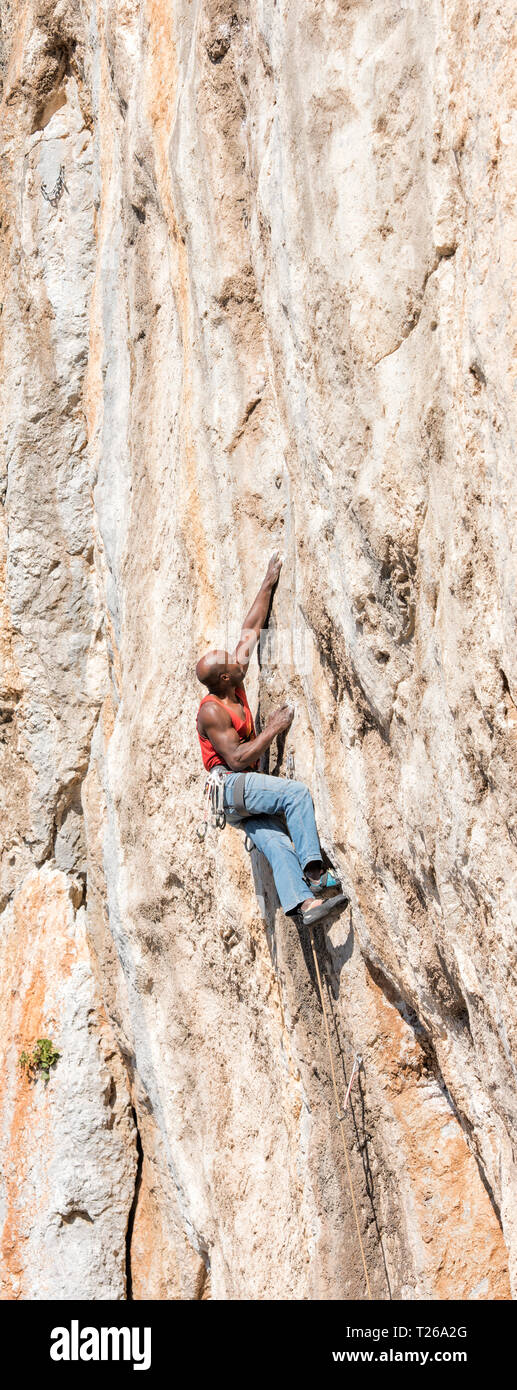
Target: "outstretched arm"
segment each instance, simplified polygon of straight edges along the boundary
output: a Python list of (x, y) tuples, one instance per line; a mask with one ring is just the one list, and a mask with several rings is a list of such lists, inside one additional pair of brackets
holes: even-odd
[(251, 657), (256, 646), (265, 623), (269, 609), (273, 589), (278, 579), (282, 563), (279, 552), (275, 551), (270, 559), (266, 575), (257, 595), (244, 621), (242, 632), (232, 659), (245, 666), (246, 671)]

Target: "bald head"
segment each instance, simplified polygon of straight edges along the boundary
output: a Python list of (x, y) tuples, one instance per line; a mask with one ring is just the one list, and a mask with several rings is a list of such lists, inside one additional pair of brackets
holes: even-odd
[(212, 650), (205, 654), (198, 662), (196, 666), (196, 673), (197, 679), (211, 690), (219, 684), (220, 679), (226, 672), (228, 661), (228, 654), (219, 650)]
[(229, 653), (220, 649), (207, 652), (198, 662), (196, 668), (196, 675), (199, 681), (205, 685), (211, 693), (223, 698), (229, 693), (230, 689), (241, 685), (244, 679), (247, 667), (230, 657)]

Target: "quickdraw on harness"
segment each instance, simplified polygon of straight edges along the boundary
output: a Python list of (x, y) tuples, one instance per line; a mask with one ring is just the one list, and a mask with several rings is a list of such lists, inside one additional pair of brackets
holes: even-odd
[(209, 822), (214, 829), (223, 829), (226, 824), (226, 816), (224, 810), (224, 779), (217, 766), (208, 774), (204, 785), (203, 802), (203, 819), (197, 827), (197, 836), (203, 842), (207, 832)]
[[(220, 830), (226, 826), (226, 816), (224, 808), (224, 785), (229, 772), (220, 765), (216, 765), (207, 775), (204, 786), (203, 801), (203, 818), (197, 829), (197, 836), (203, 843), (210, 823), (212, 828)], [(232, 788), (233, 800), (233, 808), (239, 812), (244, 819), (247, 815), (244, 798), (245, 773), (241, 773), (236, 778)], [(249, 853), (253, 847), (252, 841), (246, 836), (245, 846)]]

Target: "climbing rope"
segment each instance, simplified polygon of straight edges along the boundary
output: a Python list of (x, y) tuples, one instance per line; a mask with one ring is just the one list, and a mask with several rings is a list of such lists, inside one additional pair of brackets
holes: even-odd
[[(310, 938), (318, 985), (324, 1021), (333, 1087), (337, 1116), (341, 1133), (349, 1186), (352, 1202), (369, 1300), (372, 1301), (372, 1296), (359, 1220), (350, 1164), (343, 1124), (344, 1115), (354, 1075), (353, 1071), (346, 1094), (343, 1113), (340, 1111), (339, 1098), (331, 1046), (330, 1036), (319, 967), (315, 946), (313, 930), (311, 925), (310, 930)], [(356, 1058), (353, 1067), (357, 1070), (361, 1059)]]

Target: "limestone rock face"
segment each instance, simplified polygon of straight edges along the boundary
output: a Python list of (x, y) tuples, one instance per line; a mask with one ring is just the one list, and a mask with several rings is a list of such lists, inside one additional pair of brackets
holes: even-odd
[[(247, 855), (238, 829), (197, 840), (202, 791), (194, 662), (209, 645), (230, 646), (276, 544), (285, 556), (260, 666), (251, 667), (247, 691), (261, 721), (288, 697), (298, 709), (289, 737), (298, 776), (311, 786), (324, 849), (341, 874), (352, 906), (315, 938), (338, 1086), (344, 1097), (355, 1054), (364, 1059), (343, 1124), (372, 1294), (378, 1299), (509, 1299), (517, 1283), (515, 917), (517, 716), (514, 417), (514, 91), (510, 4), (303, 0), (0, 0), (3, 141), (1, 158), (0, 757), (1, 1235), (3, 1298), (365, 1299), (367, 1290), (329, 1073), (324, 1024), (310, 946), (281, 912), (262, 859)], [(61, 1055), (48, 1080), (27, 1081), (17, 1059), (39, 1037), (50, 1037)], [(268, 770), (286, 774), (286, 748), (272, 748)]]
[[(135, 1132), (125, 1072), (107, 1024), (86, 940), (84, 906), (74, 912), (68, 881), (60, 871), (46, 867), (29, 875), (3, 915), (1, 989), (8, 1020), (3, 1019), (2, 1038), (3, 1113), (2, 1118), (2, 1298), (44, 1299), (97, 1298), (99, 1286), (105, 1298), (123, 1299), (126, 1286), (126, 1242), (127, 1212), (133, 1198), (137, 1166)], [(21, 1043), (42, 1033), (58, 1037), (61, 1057), (48, 1082), (41, 1076), (32, 1086), (17, 1076)]]

